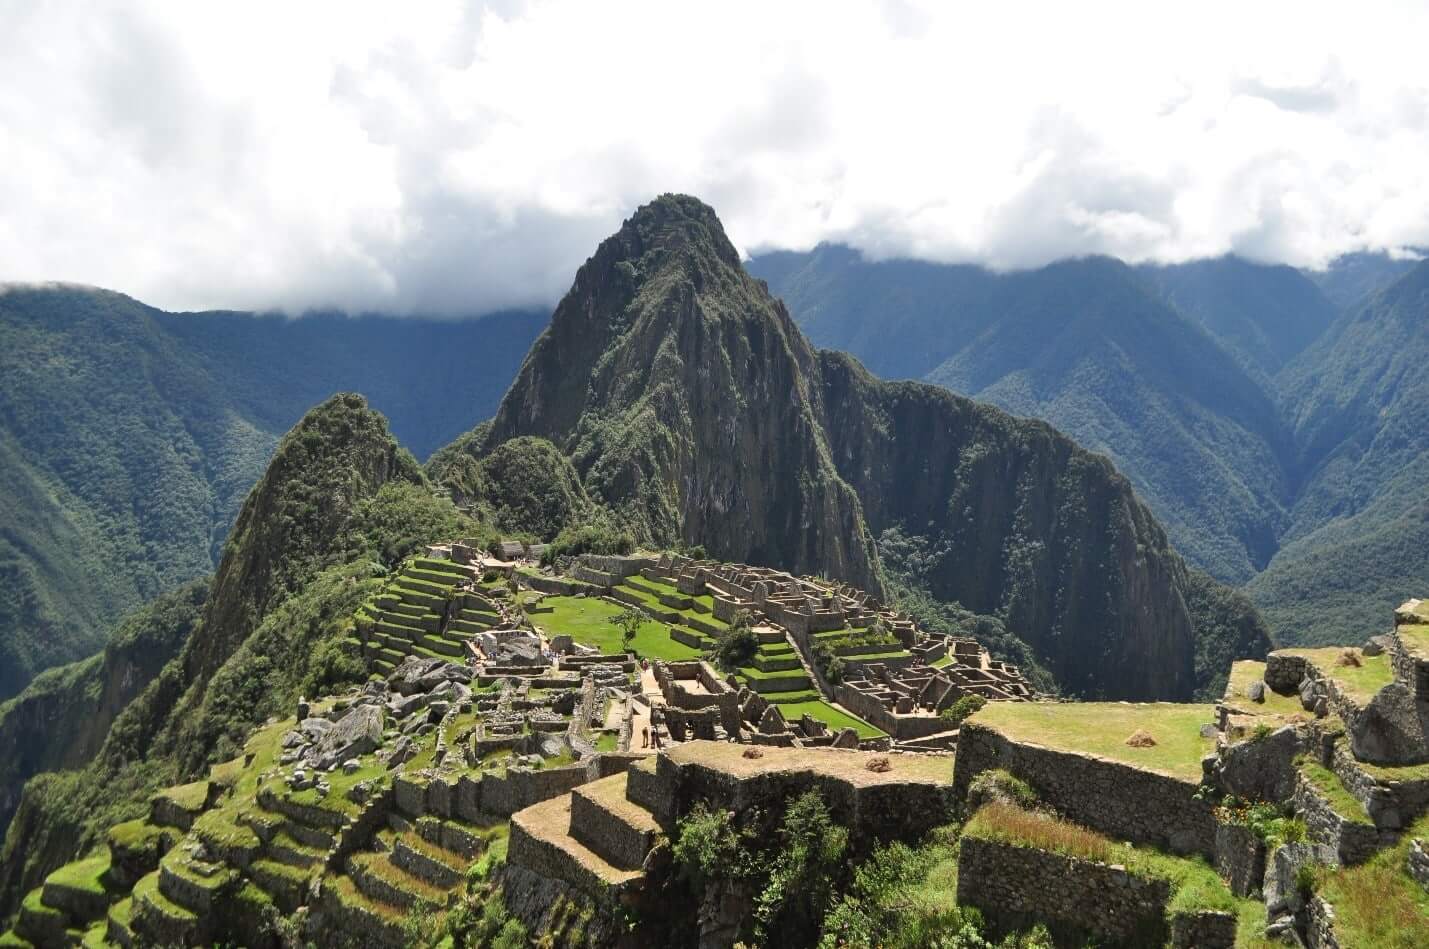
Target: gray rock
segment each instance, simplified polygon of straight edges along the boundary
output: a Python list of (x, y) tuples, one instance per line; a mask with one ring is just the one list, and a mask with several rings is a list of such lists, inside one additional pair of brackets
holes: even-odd
[(356, 772), (360, 767), (360, 763), (358, 759), (354, 758), (349, 758), (342, 763), (342, 769), (345, 774), (351, 774)]
[(425, 693), (416, 693), (408, 695), (403, 695), (389, 702), (388, 707), (395, 718), (403, 719), (425, 707), (430, 701), (429, 695)]
[(322, 739), (310, 752), (309, 759), (322, 769), (372, 752), (380, 748), (385, 716), (380, 708), (373, 706), (359, 706), (351, 709), (324, 735)]
[(1322, 696), (1317, 699), (1314, 706), (1313, 711), (1317, 718), (1322, 718), (1327, 716), (1329, 712), (1328, 700)]
[(1372, 657), (1380, 655), (1386, 651), (1385, 641), (1386, 637), (1377, 636), (1368, 638), (1361, 648), (1361, 654), (1367, 657)]
[(1199, 731), (1200, 737), (1212, 739), (1216, 738), (1220, 733), (1219, 729), (1213, 724), (1202, 724)]
[(1247, 688), (1247, 694), (1250, 700), (1257, 703), (1264, 703), (1266, 688), (1264, 681), (1255, 681)]
[(857, 749), (859, 746), (859, 739), (856, 730), (851, 727), (846, 727), (841, 729), (835, 737), (831, 747), (843, 749)]
[(389, 769), (397, 767), (414, 757), (417, 753), (417, 748), (415, 744), (410, 738), (403, 736), (396, 741), (391, 748), (387, 749), (380, 757)]
[(1302, 707), (1307, 711), (1312, 711), (1319, 696), (1317, 684), (1313, 679), (1307, 677), (1302, 683), (1299, 691)]

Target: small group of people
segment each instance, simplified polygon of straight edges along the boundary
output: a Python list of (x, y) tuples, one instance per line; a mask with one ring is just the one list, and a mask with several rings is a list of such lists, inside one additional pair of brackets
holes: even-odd
[(641, 748), (648, 748), (659, 749), (661, 745), (658, 727), (652, 730), (649, 726), (641, 728), (642, 736)]

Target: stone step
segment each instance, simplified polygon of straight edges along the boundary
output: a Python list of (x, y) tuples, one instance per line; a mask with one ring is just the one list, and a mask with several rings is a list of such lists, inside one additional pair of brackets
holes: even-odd
[(421, 901), (445, 905), (449, 889), (436, 886), (394, 865), (385, 853), (363, 852), (349, 856), (347, 871), (359, 891), (372, 900), (406, 911)]
[(389, 858), (393, 865), (437, 887), (448, 889), (459, 885), (468, 862), (458, 854), (448, 851), (426, 840), (413, 831), (395, 838)]
[(626, 771), (626, 796), (630, 802), (641, 807), (651, 814), (659, 822), (668, 822), (670, 815), (669, 787), (658, 776), (658, 755), (652, 755), (632, 763)]
[(267, 846), (265, 858), (283, 864), (304, 869), (312, 867), (325, 859), (328, 848), (311, 846), (297, 840), (287, 833), (278, 833)]
[(361, 892), (352, 878), (344, 874), (326, 878), (323, 885), (322, 904), (325, 912), (332, 920), (330, 928), (336, 933), (362, 933), (363, 945), (395, 949), (406, 946), (407, 940), (402, 924), (404, 913), (393, 906), (373, 900)]
[(133, 898), (132, 930), (139, 944), (165, 946), (197, 946), (206, 944), (206, 927), (197, 915), (167, 898), (159, 889), (159, 875), (157, 871), (142, 879), (134, 888)]
[(189, 859), (187, 855), (176, 850), (169, 853), (160, 864), (158, 883), (158, 891), (170, 901), (200, 916), (211, 914), (217, 895), (232, 878), (233, 874), (231, 870), (216, 864), (203, 864)]
[(478, 857), (486, 850), (486, 838), (481, 828), (456, 819), (447, 819), (425, 816), (415, 822), (414, 829), (424, 839), (469, 861)]
[(106, 933), (110, 942), (127, 949), (135, 944), (132, 927), (133, 899), (130, 895), (111, 906), (108, 911), (106, 919)]
[(247, 872), (250, 880), (271, 897), (276, 906), (285, 914), (291, 913), (307, 901), (310, 870), (274, 860), (262, 859), (251, 864)]
[(547, 877), (561, 880), (582, 891), (598, 902), (608, 905), (617, 905), (623, 893), (638, 886), (644, 875), (638, 871), (624, 870), (614, 866), (570, 834), (571, 805), (572, 795), (566, 794), (532, 806), (512, 816), (507, 862)]
[(627, 775), (623, 772), (579, 787), (572, 792), (570, 832), (574, 838), (602, 857), (613, 866), (623, 870), (639, 870), (653, 846), (660, 829), (651, 812), (627, 798)]
[(67, 920), (64, 913), (43, 903), (42, 898), (42, 889), (37, 887), (24, 897), (14, 927), (15, 933), (23, 939), (38, 946), (57, 945), (66, 945)]

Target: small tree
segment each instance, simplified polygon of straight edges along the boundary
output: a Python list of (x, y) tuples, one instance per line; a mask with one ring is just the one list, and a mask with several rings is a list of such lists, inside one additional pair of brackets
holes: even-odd
[(758, 649), (759, 644), (757, 635), (752, 631), (752, 621), (749, 612), (741, 610), (736, 615), (733, 623), (718, 639), (713, 651), (716, 661), (723, 670), (730, 671), (748, 665), (753, 659)]
[(941, 719), (954, 727), (960, 726), (962, 722), (982, 708), (986, 703), (986, 698), (973, 694), (968, 694), (960, 697), (940, 713)]
[(630, 608), (618, 614), (612, 618), (612, 622), (621, 631), (621, 645), (622, 651), (628, 653), (632, 651), (632, 645), (639, 628), (645, 621), (645, 615), (636, 609)]

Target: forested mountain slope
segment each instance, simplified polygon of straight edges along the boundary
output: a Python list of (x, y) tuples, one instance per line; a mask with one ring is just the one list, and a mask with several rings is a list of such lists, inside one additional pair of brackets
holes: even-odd
[(167, 589), (213, 571), (239, 503), (261, 474), (278, 439), (309, 407), (343, 389), (362, 389), (392, 415), (398, 431), (424, 454), (470, 425), (471, 412), (491, 412), (545, 318), (538, 314), (505, 314), (464, 322), (318, 316), (296, 320), (231, 313), (169, 315), (112, 292), (84, 287), (0, 287), (0, 647), (0, 700), (14, 694), (39, 670), (96, 653), (117, 617)]
[(1429, 262), (1422, 262), (1396, 282), (1338, 320), (1328, 333), (1280, 376), (1280, 382), (1299, 451), (1303, 482), (1282, 551), (1248, 589), (1277, 626), (1323, 642), (1362, 634), (1363, 616), (1376, 616), (1429, 586), (1429, 345)]
[[(821, 247), (807, 255), (771, 254), (750, 261), (751, 272), (766, 278), (818, 344), (849, 350), (882, 376), (916, 376), (1019, 414), (1046, 419), (1088, 448), (1108, 454), (1166, 526), (1173, 542), (1189, 559), (1224, 580), (1243, 582), (1268, 561), (1284, 523), (1287, 487), (1281, 474), (1290, 445), (1272, 398), (1257, 378), (1203, 327), (1166, 304), (1146, 276), (1105, 257), (1063, 262), (1033, 271), (997, 275), (977, 268), (894, 261), (869, 263), (847, 248)], [(1213, 294), (1199, 290), (1207, 313), (1215, 311)], [(1227, 315), (1215, 322), (1230, 326), (1239, 320)]]
[(702, 544), (715, 556), (823, 574), (879, 591), (884, 583), (873, 538), (891, 528), (922, 539), (939, 560), (926, 574), (933, 595), (982, 613), (998, 613), (1070, 691), (1126, 696), (1189, 696), (1197, 684), (1195, 624), (1186, 607), (1187, 572), (1159, 525), (1105, 458), (1087, 452), (1043, 422), (1018, 419), (929, 385), (880, 383), (849, 357), (814, 351), (778, 301), (744, 272), (713, 211), (692, 198), (666, 196), (641, 209), (589, 259), (528, 357), (492, 424), (442, 455), (445, 471), (462, 451), (475, 459), (517, 436), (540, 436), (568, 455), (591, 500), (616, 511), (652, 542)]
[[(138, 686), (142, 691), (112, 720), (92, 761), (42, 759), (39, 765), (75, 768), (36, 775), (27, 784), (0, 851), (0, 917), (50, 870), (82, 851), (105, 826), (144, 813), (151, 790), (202, 774), (211, 762), (236, 756), (248, 732), (268, 717), (288, 710), (298, 697), (365, 676), (365, 668), (336, 647), (358, 605), (379, 587), (385, 567), (428, 541), (450, 536), (481, 536), (482, 528), (432, 492), (414, 458), (391, 437), (384, 420), (357, 395), (339, 394), (311, 411), (280, 443), (264, 476), (246, 498), (210, 588), (192, 591), (203, 603), (136, 619), (136, 627), (179, 647), (175, 656)], [(94, 673), (83, 663), (51, 674), (0, 714), (21, 714), (28, 698), (47, 704), (38, 693), (47, 680), (92, 679)], [(31, 738), (58, 743), (78, 740), (76, 731), (62, 717)], [(55, 708), (64, 702), (64, 689), (47, 703)], [(121, 633), (114, 649), (121, 650), (132, 634)], [(0, 720), (0, 736), (10, 732), (10, 721)]]

